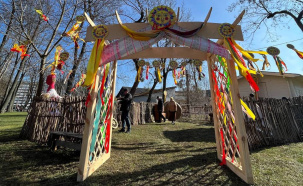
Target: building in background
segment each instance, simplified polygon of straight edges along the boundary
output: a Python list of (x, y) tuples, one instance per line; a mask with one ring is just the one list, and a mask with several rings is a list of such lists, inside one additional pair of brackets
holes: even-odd
[(36, 89), (35, 88), (37, 87), (34, 87), (31, 91), (30, 82), (22, 82), (22, 83), (17, 91), (16, 96), (14, 102), (14, 108), (16, 109), (17, 107), (27, 109), (29, 105), (30, 105)]
[[(265, 77), (260, 77), (262, 76), (258, 75), (254, 78), (256, 81), (260, 89), (260, 91), (258, 91), (256, 96), (260, 97), (261, 98), (273, 98), (280, 99), (283, 97), (289, 98), (301, 96), (303, 95), (303, 76), (300, 74), (290, 73), (286, 73), (283, 75), (281, 75), (277, 72), (262, 72), (264, 76)], [(255, 93), (251, 90), (250, 86), (246, 80), (246, 79), (239, 75), (238, 80), (240, 96), (243, 97), (248, 97), (250, 93)]]

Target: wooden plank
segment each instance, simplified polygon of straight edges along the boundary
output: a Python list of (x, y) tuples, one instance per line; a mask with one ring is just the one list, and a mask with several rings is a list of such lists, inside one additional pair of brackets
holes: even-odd
[(97, 161), (92, 164), (89, 169), (87, 173), (87, 176), (89, 176), (97, 170), (100, 166), (101, 165), (105, 162), (110, 158), (110, 154), (108, 153), (106, 154), (102, 154)]
[(89, 154), (89, 150), (91, 141), (93, 125), (94, 120), (96, 103), (96, 99), (99, 83), (100, 73), (101, 69), (99, 66), (97, 75), (95, 79), (96, 83), (95, 82), (95, 87), (92, 91), (91, 94), (91, 98), (87, 106), (87, 110), (85, 122), (85, 126), (83, 136), (81, 151), (77, 177), (77, 181), (84, 181), (88, 176), (88, 168)]
[[(203, 37), (211, 39), (222, 39), (222, 36), (219, 34), (218, 29), (220, 27), (221, 23), (207, 23), (204, 28), (200, 30), (197, 34), (197, 36)], [(106, 39), (111, 41), (112, 40), (120, 39), (124, 37), (128, 36), (124, 29), (118, 24), (114, 24), (112, 25), (106, 25), (108, 29), (108, 33), (109, 33)], [(178, 26), (179, 26), (185, 30), (192, 30), (197, 28), (203, 23), (201, 22), (178, 22)], [(125, 23), (124, 25), (133, 30), (137, 31), (146, 27), (149, 26), (149, 23)], [(236, 40), (243, 41), (243, 36), (240, 24), (235, 27), (234, 39)], [(92, 26), (90, 26), (87, 28), (85, 41), (95, 41), (95, 40), (92, 34)]]
[(50, 134), (55, 135), (64, 136), (77, 138), (82, 139), (83, 135), (84, 134), (69, 132), (57, 131), (53, 131), (51, 132), (50, 133)]
[(233, 104), (232, 106), (234, 111), (235, 121), (238, 138), (238, 143), (240, 148), (240, 152), (241, 158), (240, 157), (241, 165), (242, 165), (245, 176), (245, 181), (249, 184), (254, 184), (252, 171), (250, 158), (249, 149), (247, 141), (247, 137), (244, 120), (240, 101), (240, 97), (237, 78), (236, 73), (234, 61), (231, 60), (227, 61), (227, 62), (229, 73), (231, 80), (232, 84), (231, 82), (230, 88), (232, 95)]
[(120, 59), (128, 59), (147, 58), (184, 58), (195, 59), (206, 60), (207, 58), (207, 54), (208, 53), (197, 50), (185, 47), (165, 47), (167, 48), (161, 47), (157, 47), (153, 48), (150, 48), (122, 58)]
[(67, 141), (63, 141), (57, 140), (55, 142), (55, 146), (60, 146), (72, 149), (79, 151), (81, 150), (81, 144), (79, 143), (75, 143)]
[(109, 154), (111, 154), (111, 150), (112, 134), (112, 130), (113, 114), (114, 109), (115, 111), (115, 106), (114, 102), (115, 98), (116, 82), (117, 70), (117, 61), (114, 61), (113, 65), (114, 69), (113, 76), (114, 80), (113, 78), (112, 88), (111, 86), (112, 90), (112, 106), (111, 117), (110, 122), (111, 120), (110, 124), (111, 128), (110, 126), (110, 137), (109, 150)]

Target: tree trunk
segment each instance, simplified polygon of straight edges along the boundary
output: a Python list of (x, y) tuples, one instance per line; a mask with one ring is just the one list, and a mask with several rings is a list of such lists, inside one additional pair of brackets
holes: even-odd
[[(133, 97), (139, 84), (140, 82), (136, 79), (138, 78), (136, 78), (134, 83), (130, 91), (130, 93)], [(136, 68), (136, 72), (138, 72), (139, 67), (137, 61), (138, 63), (139, 59), (133, 59), (133, 63), (134, 62)]]
[(3, 97), (5, 99), (3, 99), (1, 104), (3, 104), (3, 103), (5, 100), (8, 94), (10, 87), (11, 81), (13, 78), (14, 73), (15, 75), (15, 70), (17, 66), (19, 57), (18, 53), (15, 60), (15, 63), (9, 78), (9, 80), (7, 84), (5, 93)]
[(24, 71), (21, 75), (20, 79), (17, 85), (18, 86), (16, 86), (10, 101), (8, 106), (7, 109), (8, 107), (8, 112), (13, 112), (13, 108), (15, 99), (17, 94), (17, 92), (20, 86), (25, 75), (25, 73)]
[(46, 61), (46, 56), (43, 56), (41, 59), (40, 64), (39, 79), (38, 85), (37, 89), (36, 96), (40, 96), (42, 93), (44, 82), (44, 68)]
[(10, 15), (10, 19), (5, 33), (3, 36), (2, 41), (0, 45), (0, 53), (2, 53), (2, 50), (7, 41), (8, 41), (9, 37), (8, 34), (9, 36), (10, 29), (12, 25), (15, 11), (15, 4), (14, 6), (15, 2), (13, 0), (12, 3), (12, 10)]
[(19, 68), (19, 70), (18, 70), (12, 85), (7, 95), (7, 96), (4, 101), (0, 108), (0, 113), (4, 113), (5, 112), (8, 105), (10, 101), (13, 96), (14, 90), (15, 90), (17, 86), (19, 81), (18, 81), (21, 74), (24, 68), (25, 63), (26, 59), (25, 61), (26, 58), (22, 59)]
[(150, 102), (151, 101), (151, 97), (154, 90), (158, 82), (157, 79), (154, 79), (154, 82), (152, 88), (150, 89), (148, 97), (147, 102)]
[(11, 52), (9, 53), (8, 53), (4, 60), (4, 61), (0, 66), (0, 80), (1, 80), (6, 71), (8, 67), (11, 62), (12, 56), (13, 58), (13, 53)]

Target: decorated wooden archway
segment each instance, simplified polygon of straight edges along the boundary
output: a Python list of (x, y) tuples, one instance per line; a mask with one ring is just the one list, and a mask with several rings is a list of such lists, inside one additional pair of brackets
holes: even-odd
[[(213, 109), (215, 133), (217, 150), (217, 156), (222, 165), (228, 166), (232, 171), (249, 184), (253, 184), (253, 178), (246, 133), (242, 110), (241, 100), (239, 94), (236, 72), (235, 62), (239, 70), (243, 70), (241, 74), (246, 73), (248, 80), (252, 87), (256, 88), (249, 77), (249, 70), (244, 66), (238, 63), (236, 54), (237, 50), (232, 50), (234, 40), (243, 40), (241, 28), (238, 24), (243, 16), (244, 10), (231, 25), (227, 24), (209, 23), (208, 20), (211, 14), (211, 8), (203, 22), (179, 22), (178, 17), (173, 10), (165, 6), (154, 7), (148, 15), (149, 23), (132, 23), (122, 24), (117, 13), (117, 17), (120, 24), (112, 25), (100, 25), (96, 26), (86, 14), (87, 19), (91, 26), (87, 30), (86, 41), (95, 41), (87, 70), (87, 78), (84, 84), (91, 87), (87, 108), (86, 120), (82, 144), (77, 181), (83, 181), (102, 165), (110, 156), (112, 131), (111, 125), (117, 68), (117, 60), (125, 59), (148, 58), (187, 58), (201, 60), (207, 60)], [(163, 38), (167, 38), (181, 47), (152, 47), (152, 45)], [(222, 45), (227, 45), (230, 41), (231, 49)], [(217, 44), (209, 39), (218, 39)], [(246, 112), (251, 112), (247, 108)]]

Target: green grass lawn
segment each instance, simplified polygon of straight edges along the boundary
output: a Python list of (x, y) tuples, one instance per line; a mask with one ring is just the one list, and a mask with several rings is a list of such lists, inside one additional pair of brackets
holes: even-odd
[[(162, 124), (150, 124), (134, 126), (131, 134), (118, 133), (117, 129), (113, 131), (112, 152), (111, 158), (83, 183), (76, 183), (76, 174), (79, 156), (79, 152), (60, 149), (52, 153), (48, 147), (40, 146), (35, 143), (24, 140), (18, 138), (21, 128), (27, 113), (10, 113), (0, 115), (0, 185), (26, 185), (30, 184), (57, 185), (170, 185), (245, 185), (245, 183), (226, 167), (218, 166), (219, 162), (216, 157), (214, 130), (212, 126), (207, 124), (187, 123), (178, 123), (172, 126), (170, 123)], [(253, 152), (251, 156), (255, 185), (303, 185), (302, 176), (303, 178), (303, 143), (293, 144), (265, 149), (259, 151)]]

